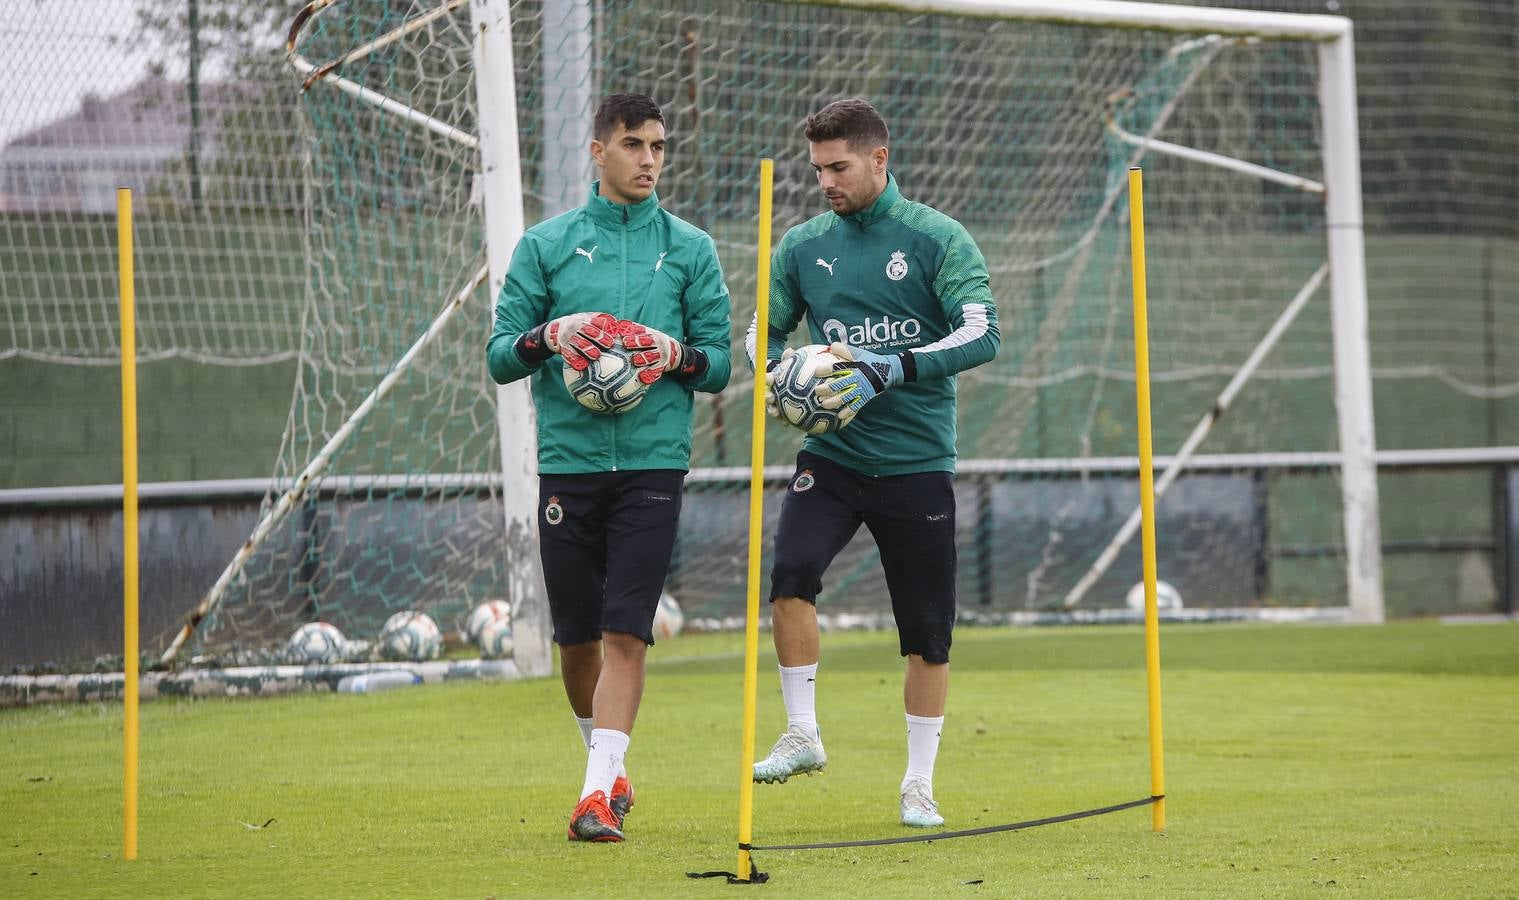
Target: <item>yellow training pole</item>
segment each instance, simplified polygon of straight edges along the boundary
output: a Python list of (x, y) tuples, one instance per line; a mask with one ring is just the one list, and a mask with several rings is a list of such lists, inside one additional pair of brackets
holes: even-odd
[(1142, 528), (1143, 579), (1145, 587), (1145, 641), (1148, 694), (1149, 739), (1151, 767), (1151, 795), (1160, 798), (1153, 806), (1152, 830), (1159, 832), (1165, 829), (1164, 783), (1159, 641), (1156, 590), (1157, 571), (1148, 346), (1146, 267), (1145, 258), (1142, 173), (1138, 166), (1129, 169), (1130, 216), (1135, 363), (1138, 415)]
[(124, 633), (124, 859), (136, 860), (137, 850), (139, 653), (138, 564), (138, 484), (135, 334), (135, 307), (131, 189), (121, 188), (117, 190), (121, 353), (123, 493)]
[(755, 379), (752, 402), (752, 418), (748, 561), (748, 586), (745, 645), (744, 700), (737, 875), (739, 881), (750, 881), (752, 869), (750, 850), (753, 803), (753, 778), (760, 602), (760, 576), (763, 530), (763, 481), (765, 434), (765, 366), (768, 348), (768, 318), (771, 239), (773, 159), (760, 160), (760, 179), (756, 309)]

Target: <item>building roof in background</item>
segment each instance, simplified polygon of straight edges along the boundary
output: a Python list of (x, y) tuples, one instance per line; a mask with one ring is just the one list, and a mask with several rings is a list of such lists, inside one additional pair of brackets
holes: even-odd
[[(119, 93), (108, 97), (84, 95), (77, 112), (23, 134), (6, 144), (6, 150), (25, 148), (44, 149), (112, 148), (118, 149), (166, 146), (183, 147), (189, 141), (190, 107), (186, 83), (149, 75)], [(203, 136), (214, 136), (220, 113), (247, 100), (255, 91), (254, 86), (226, 83), (202, 83), (200, 90)]]

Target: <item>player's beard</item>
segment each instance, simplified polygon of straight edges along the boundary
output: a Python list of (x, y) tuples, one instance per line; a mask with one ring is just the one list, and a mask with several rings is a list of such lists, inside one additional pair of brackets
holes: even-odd
[[(843, 202), (842, 206), (834, 204), (834, 198), (825, 194), (825, 198), (829, 201), (831, 209), (841, 216), (848, 216), (859, 212), (869, 206), (869, 199), (865, 196), (855, 196), (846, 192), (836, 191), (834, 196), (841, 198)], [(863, 195), (868, 195), (869, 187), (862, 191)]]

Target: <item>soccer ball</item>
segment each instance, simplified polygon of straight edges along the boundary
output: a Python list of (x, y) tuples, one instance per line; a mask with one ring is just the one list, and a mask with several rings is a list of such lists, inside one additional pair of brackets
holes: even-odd
[(434, 620), (424, 613), (415, 611), (402, 611), (393, 615), (386, 621), (379, 638), (379, 651), (382, 658), (394, 661), (424, 661), (437, 658), (441, 652), (442, 635)]
[[(1157, 580), (1156, 589), (1157, 610), (1163, 610), (1174, 609), (1178, 610), (1183, 608), (1183, 602), (1178, 590), (1167, 581)], [(1133, 586), (1129, 591), (1126, 597), (1127, 606), (1132, 610), (1141, 611), (1145, 609), (1145, 583), (1141, 581)]]
[(624, 347), (617, 343), (610, 349), (602, 350), (599, 357), (591, 362), (585, 370), (577, 370), (566, 363), (562, 371), (564, 383), (571, 394), (582, 406), (596, 413), (617, 415), (628, 412), (641, 402), (649, 386), (637, 377), (637, 370)]
[(291, 636), (286, 647), (286, 657), (291, 663), (303, 665), (330, 664), (342, 662), (347, 648), (347, 643), (340, 631), (334, 626), (325, 622), (312, 622), (300, 626)]
[(675, 637), (681, 632), (684, 622), (684, 615), (680, 606), (673, 596), (666, 592), (661, 595), (655, 613), (652, 626), (653, 635), (656, 641)]
[(823, 409), (813, 392), (841, 361), (824, 345), (807, 345), (782, 358), (774, 372), (775, 379), (772, 389), (774, 401), (782, 420), (812, 435), (818, 435), (837, 430), (839, 423), (838, 410)]
[(511, 622), (508, 617), (500, 617), (487, 622), (478, 634), (477, 641), (483, 659), (502, 659), (511, 657), (513, 653), (513, 635)]
[(499, 618), (509, 620), (511, 612), (509, 604), (503, 600), (491, 600), (476, 606), (467, 617), (463, 633), (464, 638), (468, 641), (473, 642), (477, 641), (484, 627), (491, 622)]

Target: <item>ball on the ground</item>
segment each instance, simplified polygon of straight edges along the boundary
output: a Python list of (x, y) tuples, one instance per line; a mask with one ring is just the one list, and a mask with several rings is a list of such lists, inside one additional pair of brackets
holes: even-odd
[(492, 660), (510, 658), (513, 654), (513, 633), (510, 618), (495, 618), (485, 624), (478, 635), (476, 642), (480, 649), (482, 658)]
[(586, 369), (577, 370), (566, 363), (563, 367), (563, 380), (571, 395), (584, 407), (596, 413), (613, 415), (625, 413), (638, 406), (650, 386), (637, 377), (638, 373), (625, 348), (618, 343), (612, 349), (602, 350), (597, 360), (592, 360)]
[[(1158, 580), (1156, 584), (1157, 610), (1178, 609), (1183, 609), (1182, 599), (1178, 590), (1172, 585), (1166, 581)], [(1145, 583), (1141, 581), (1133, 586), (1129, 591), (1126, 597), (1127, 606), (1132, 610), (1141, 611), (1145, 608)]]
[(312, 622), (301, 625), (291, 636), (286, 647), (286, 658), (289, 662), (301, 665), (332, 664), (343, 662), (348, 643), (337, 627), (325, 622)]
[(469, 614), (465, 621), (465, 626), (462, 632), (463, 638), (472, 643), (477, 641), (482, 630), (489, 623), (499, 618), (510, 620), (511, 612), (510, 605), (504, 600), (497, 600), (487, 601), (476, 606)]
[(819, 402), (815, 394), (816, 389), (841, 361), (831, 353), (827, 345), (806, 345), (783, 357), (772, 374), (774, 378), (773, 394), (779, 416), (783, 421), (812, 435), (818, 435), (837, 430), (839, 423), (838, 411), (824, 408)]
[(438, 658), (441, 651), (442, 641), (441, 632), (433, 619), (425, 613), (409, 610), (396, 613), (386, 621), (379, 638), (380, 654), (382, 658), (394, 661), (424, 661)]
[(672, 638), (678, 635), (682, 630), (684, 622), (684, 615), (679, 604), (673, 596), (666, 592), (661, 595), (655, 613), (652, 629), (656, 641)]

